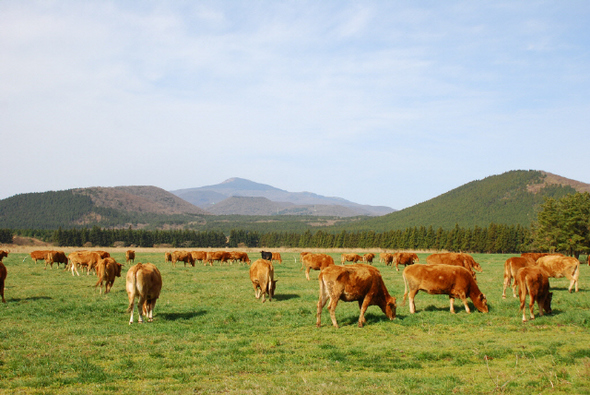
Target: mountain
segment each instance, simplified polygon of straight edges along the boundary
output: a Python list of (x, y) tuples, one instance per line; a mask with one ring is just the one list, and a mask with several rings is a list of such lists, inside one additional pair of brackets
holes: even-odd
[(417, 226), (451, 229), (456, 225), (466, 228), (485, 227), (492, 223), (499, 224), (529, 226), (536, 218), (536, 214), (546, 197), (558, 198), (574, 192), (590, 192), (590, 185), (545, 172), (517, 170), (471, 182), (425, 202), (381, 217), (368, 219), (354, 224), (354, 229), (381, 231), (404, 229)]
[[(357, 204), (341, 198), (333, 197), (327, 197), (308, 192), (290, 192), (267, 185), (240, 178), (231, 178), (221, 183), (214, 185), (171, 191), (175, 195), (203, 209), (219, 215), (244, 214), (253, 210), (263, 215), (283, 214), (288, 215), (331, 215), (344, 217), (364, 215), (373, 216), (384, 215), (396, 211), (391, 208), (382, 206), (374, 206)], [(234, 197), (266, 198), (266, 200), (235, 200)], [(251, 209), (245, 206), (246, 201), (254, 204)], [(216, 208), (221, 202), (224, 202), (221, 206)], [(231, 199), (225, 203), (226, 199)]]

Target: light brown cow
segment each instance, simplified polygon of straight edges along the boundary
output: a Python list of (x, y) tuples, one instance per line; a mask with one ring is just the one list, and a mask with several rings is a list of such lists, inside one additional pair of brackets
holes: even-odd
[(373, 259), (375, 258), (375, 254), (373, 253), (368, 253), (363, 255), (363, 262), (368, 263), (373, 263)]
[(346, 254), (346, 253), (341, 255), (341, 264), (343, 264), (346, 262), (351, 262), (356, 263), (360, 261), (361, 263), (363, 260), (363, 259), (360, 255), (353, 253)]
[(302, 265), (302, 269), (305, 268), (305, 273), (307, 280), (310, 280), (309, 274), (311, 269), (320, 271), (329, 266), (334, 265), (334, 261), (332, 257), (326, 254), (315, 254), (307, 252), (300, 254)]
[(273, 251), (272, 256), (272, 262), (273, 262), (277, 261), (280, 264), (282, 264), (282, 258), (280, 253), (274, 253)]
[[(172, 254), (168, 252), (165, 252), (165, 262), (168, 263), (166, 262), (170, 262), (172, 263)], [(175, 263), (173, 263), (174, 267), (175, 265)]]
[(210, 251), (212, 252), (207, 252), (206, 264), (208, 262), (210, 266), (213, 266), (213, 262), (218, 261), (222, 264), (229, 261), (230, 257), (230, 253), (225, 251)]
[(0, 261), (0, 294), (3, 303), (6, 303), (5, 296), (4, 298), (5, 281), (7, 277), (7, 271), (6, 267), (3, 263), (1, 259)]
[(30, 254), (31, 259), (35, 261), (36, 264), (38, 260), (46, 260), (47, 256), (47, 254), (51, 251), (49, 250), (34, 250), (36, 251), (32, 251)]
[(126, 289), (129, 301), (129, 306), (127, 312), (131, 314), (129, 324), (133, 324), (133, 315), (135, 298), (138, 298), (138, 322), (143, 323), (142, 313), (147, 317), (149, 322), (153, 322), (153, 311), (157, 300), (160, 294), (162, 286), (162, 278), (160, 272), (156, 266), (150, 263), (138, 263), (129, 269), (126, 276)]
[(535, 319), (533, 312), (535, 299), (539, 309), (539, 315), (543, 316), (543, 312), (551, 313), (551, 306), (552, 294), (549, 289), (548, 273), (543, 269), (537, 266), (528, 266), (520, 269), (516, 274), (515, 281), (518, 285), (519, 289), (520, 305), (520, 310), (522, 313), (522, 321), (526, 323), (526, 317), (524, 308), (527, 294), (529, 295), (529, 302), (530, 318)]
[(186, 251), (174, 251), (172, 254), (172, 263), (175, 268), (176, 266), (176, 262), (180, 261), (184, 262), (184, 267), (186, 267), (187, 263), (191, 264), (194, 268), (195, 262), (191, 253)]
[(399, 271), (398, 265), (402, 265), (407, 266), (414, 264), (415, 262), (419, 262), (419, 258), (416, 253), (402, 252), (392, 254), (393, 258), (391, 262), (393, 268), (393, 264), (395, 264), (396, 270), (397, 271)]
[(461, 299), (465, 307), (466, 312), (471, 313), (467, 301), (467, 296), (471, 299), (475, 307), (480, 311), (486, 313), (488, 312), (487, 300), (485, 296), (479, 289), (477, 283), (469, 271), (463, 267), (459, 266), (445, 265), (440, 265), (413, 265), (405, 268), (402, 275), (404, 280), (405, 287), (404, 300), (404, 305), (407, 295), (409, 298), (409, 303), (410, 313), (415, 313), (415, 304), (414, 299), (416, 294), (421, 290), (425, 291), (430, 294), (444, 294), (449, 295), (450, 301), (450, 312), (455, 314), (454, 305), (454, 299), (458, 297)]
[(364, 264), (354, 264), (343, 266), (330, 265), (321, 271), (319, 277), (320, 294), (317, 306), (317, 315), (316, 326), (321, 327), (321, 313), (329, 297), (330, 300), (328, 308), (333, 326), (338, 328), (335, 312), (339, 299), (347, 302), (358, 301), (360, 312), (358, 326), (361, 327), (366, 323), (365, 312), (370, 305), (378, 305), (389, 319), (393, 320), (396, 315), (396, 299), (389, 294), (378, 269), (370, 265)]
[(108, 257), (99, 261), (96, 267), (96, 272), (98, 279), (97, 283), (95, 284), (95, 288), (100, 285), (100, 293), (102, 294), (103, 282), (105, 285), (105, 294), (109, 292), (113, 285), (116, 277), (121, 277), (121, 269), (122, 265), (116, 262), (114, 258)]
[(191, 254), (193, 259), (195, 263), (198, 261), (204, 264), (205, 265), (206, 258), (207, 256), (207, 252), (203, 251), (191, 251)]
[(126, 253), (126, 264), (133, 263), (134, 263), (135, 257), (135, 251), (131, 250), (127, 250)]
[(45, 261), (45, 271), (48, 264), (51, 268), (52, 269), (53, 264), (56, 263), (59, 269), (59, 264), (62, 263), (66, 266), (68, 262), (68, 258), (65, 253), (66, 252), (60, 251), (49, 251), (47, 254)]
[[(531, 258), (526, 258), (522, 257), (513, 257), (509, 258), (505, 261), (504, 268), (504, 280), (503, 285), (502, 298), (506, 298), (506, 288), (511, 285), (513, 292), (513, 296), (517, 298), (516, 291), (516, 274), (518, 270), (524, 267), (534, 265), (535, 262)], [(512, 281), (514, 278), (514, 282)]]
[(429, 265), (445, 264), (446, 265), (461, 266), (467, 269), (471, 273), (474, 278), (476, 278), (476, 273), (475, 275), (474, 269), (480, 272), (484, 271), (479, 264), (468, 254), (462, 253), (436, 253), (428, 256), (426, 260)]
[(559, 253), (521, 253), (521, 257), (529, 259), (532, 259), (535, 263), (539, 258), (550, 255), (564, 256), (563, 254)]
[(249, 273), (256, 297), (258, 300), (262, 295), (262, 302), (265, 303), (265, 295), (268, 295), (271, 302), (275, 292), (277, 280), (274, 279), (274, 268), (271, 261), (262, 259), (258, 259), (250, 266)]
[(549, 277), (558, 278), (565, 277), (571, 281), (568, 290), (571, 294), (574, 285), (576, 293), (579, 290), (578, 281), (580, 273), (580, 262), (577, 258), (552, 255), (548, 255), (540, 258), (536, 261), (536, 266), (537, 266), (543, 269), (547, 272)]
[(91, 270), (93, 269), (101, 258), (98, 252), (92, 251), (77, 251), (68, 255), (69, 262), (70, 261), (72, 276), (74, 276), (74, 270), (78, 276), (80, 275), (78, 271), (77, 267), (80, 266), (87, 269), (87, 275), (89, 275)]
[(384, 262), (388, 267), (393, 261), (393, 254), (391, 253), (381, 253), (380, 256), (380, 262)]

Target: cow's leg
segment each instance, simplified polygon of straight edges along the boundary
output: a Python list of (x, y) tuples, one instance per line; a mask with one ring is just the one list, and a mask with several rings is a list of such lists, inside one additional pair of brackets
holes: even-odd
[(328, 304), (328, 308), (332, 322), (334, 327), (339, 328), (336, 318), (335, 312), (338, 302), (339, 298), (335, 297), (330, 297), (330, 303)]
[(450, 302), (450, 312), (453, 314), (455, 314), (454, 303), (454, 297), (450, 296), (449, 298)]
[(411, 290), (408, 295), (410, 313), (413, 314), (416, 312), (415, 301), (415, 297), (418, 292), (418, 290)]
[(358, 326), (361, 327), (366, 323), (365, 314), (370, 302), (370, 298), (365, 297), (363, 301), (359, 300), (360, 315), (359, 318)]
[(309, 275), (311, 267), (307, 267), (305, 274), (308, 281), (310, 280), (310, 276)]
[(504, 280), (503, 285), (502, 298), (505, 299), (506, 297), (506, 288), (511, 285), (511, 279), (505, 272), (504, 274)]
[(142, 313), (144, 313), (145, 306), (146, 302), (146, 298), (142, 296), (139, 297), (137, 308), (138, 306), (138, 323), (142, 324), (143, 322), (143, 318)]
[(131, 315), (130, 316), (129, 325), (131, 325), (134, 321), (134, 316), (133, 318), (134, 312), (134, 306), (135, 298), (134, 295), (132, 299), (130, 296), (130, 303), (128, 309), (128, 313), (129, 311)]
[(327, 301), (329, 296), (327, 291), (323, 282), (320, 282), (320, 294), (319, 299), (317, 305), (316, 322), (316, 326), (319, 328), (321, 325), (321, 313)]
[(529, 293), (529, 304), (530, 318), (531, 320), (535, 319), (534, 314), (534, 303), (536, 298), (534, 294), (533, 293)]

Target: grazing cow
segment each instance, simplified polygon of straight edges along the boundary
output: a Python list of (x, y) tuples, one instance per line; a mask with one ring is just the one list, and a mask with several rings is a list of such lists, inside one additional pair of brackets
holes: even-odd
[(258, 300), (262, 294), (262, 302), (265, 303), (265, 295), (268, 295), (270, 302), (274, 295), (276, 287), (276, 282), (279, 280), (274, 280), (274, 268), (271, 261), (261, 259), (257, 259), (250, 267), (249, 272), (250, 278), (255, 292), (255, 296)]
[(529, 302), (530, 318), (535, 319), (533, 312), (535, 299), (539, 309), (539, 315), (543, 316), (543, 312), (551, 313), (551, 306), (552, 294), (549, 289), (548, 273), (543, 269), (537, 266), (528, 266), (520, 269), (516, 274), (515, 281), (518, 285), (519, 289), (520, 305), (520, 310), (522, 313), (522, 321), (526, 323), (526, 317), (524, 308), (527, 294), (529, 295)]
[(77, 267), (78, 266), (86, 267), (87, 271), (87, 275), (89, 275), (91, 270), (93, 269), (101, 258), (98, 252), (92, 251), (78, 251), (67, 255), (71, 265), (72, 276), (74, 276), (74, 270), (79, 277), (79, 273)]
[(238, 261), (236, 262), (247, 263), (249, 266), (251, 263), (251, 261), (248, 256), (246, 252), (241, 252), (235, 251), (237, 252), (230, 252), (230, 258), (232, 262)]
[(306, 271), (305, 273), (307, 280), (310, 280), (309, 273), (311, 269), (320, 271), (329, 266), (334, 265), (334, 261), (332, 257), (326, 254), (313, 254), (308, 252), (304, 252), (300, 254), (302, 265), (302, 270), (304, 267)]
[[(534, 261), (528, 258), (520, 257), (512, 257), (507, 259), (504, 265), (504, 280), (503, 285), (502, 298), (506, 298), (506, 288), (511, 285), (513, 292), (513, 296), (517, 298), (516, 291), (516, 274), (518, 270), (524, 267), (534, 265)], [(514, 282), (511, 281), (514, 279)]]
[(138, 298), (138, 322), (143, 323), (142, 313), (147, 317), (149, 322), (153, 322), (153, 312), (156, 302), (159, 297), (162, 286), (162, 278), (160, 272), (156, 266), (150, 263), (138, 263), (129, 269), (126, 276), (126, 289), (129, 301), (129, 306), (127, 312), (131, 314), (129, 324), (133, 324), (133, 315), (135, 298)]
[(272, 261), (272, 252), (261, 251), (261, 257), (262, 259)]
[(446, 265), (461, 266), (467, 269), (472, 275), (475, 280), (476, 276), (474, 269), (480, 272), (483, 271), (481, 267), (470, 255), (463, 253), (438, 253), (427, 256), (427, 264), (431, 265), (444, 264)]
[(63, 251), (49, 251), (47, 254), (45, 261), (45, 271), (48, 264), (52, 268), (53, 264), (56, 263), (58, 268), (60, 263), (67, 265), (68, 261), (68, 257), (66, 255)]
[(549, 277), (558, 278), (565, 277), (571, 281), (568, 290), (571, 293), (574, 286), (577, 293), (579, 289), (578, 284), (578, 280), (580, 272), (580, 262), (577, 258), (553, 255), (548, 255), (538, 259), (535, 264), (546, 271)]
[(107, 257), (99, 261), (96, 267), (96, 272), (98, 279), (97, 283), (95, 284), (95, 288), (100, 285), (100, 292), (102, 295), (102, 288), (104, 282), (105, 284), (105, 294), (109, 292), (113, 285), (116, 277), (121, 277), (121, 269), (122, 265), (118, 263), (111, 257)]
[(272, 257), (271, 262), (277, 261), (280, 264), (282, 264), (282, 260), (281, 255), (280, 253), (272, 253)]
[(392, 264), (394, 256), (390, 253), (381, 253), (380, 256), (380, 262), (384, 262), (388, 267), (391, 263)]
[(392, 254), (393, 258), (391, 262), (392, 263), (392, 267), (393, 269), (393, 264), (395, 264), (396, 270), (399, 271), (398, 265), (402, 265), (407, 266), (414, 264), (415, 262), (419, 262), (419, 257), (414, 253), (400, 252)]
[(368, 263), (373, 263), (373, 259), (375, 258), (375, 254), (373, 253), (368, 253), (363, 255), (363, 262)]
[(174, 251), (172, 254), (172, 262), (174, 267), (176, 267), (176, 262), (180, 261), (184, 262), (184, 267), (186, 267), (187, 263), (191, 264), (194, 268), (195, 262), (190, 252), (182, 251)]
[(415, 313), (415, 305), (414, 298), (418, 291), (423, 290), (430, 294), (445, 294), (450, 296), (450, 312), (455, 314), (454, 305), (454, 299), (458, 297), (461, 299), (465, 307), (466, 312), (471, 313), (467, 301), (467, 297), (470, 298), (477, 309), (482, 312), (487, 313), (488, 309), (486, 297), (479, 289), (477, 283), (469, 271), (463, 267), (459, 266), (445, 265), (413, 265), (405, 268), (402, 275), (404, 280), (405, 287), (404, 300), (405, 305), (406, 296), (409, 296), (409, 301), (410, 313)]
[(110, 257), (110, 253), (109, 253), (105, 251), (99, 250), (94, 251), (99, 254), (102, 260), (103, 259), (109, 257)]
[(342, 254), (341, 257), (341, 264), (343, 264), (346, 262), (351, 262), (356, 263), (360, 261), (361, 261), (362, 263), (363, 259), (360, 255), (353, 253), (349, 253), (351, 254)]
[(359, 328), (366, 324), (365, 312), (370, 305), (378, 305), (390, 320), (394, 319), (396, 315), (396, 299), (389, 294), (378, 269), (370, 265), (364, 264), (354, 264), (343, 266), (330, 265), (321, 271), (319, 277), (320, 294), (317, 306), (317, 327), (321, 327), (321, 313), (329, 297), (330, 300), (328, 308), (333, 326), (338, 328), (335, 312), (339, 299), (347, 302), (358, 301), (360, 312), (358, 323)]
[(126, 264), (133, 263), (134, 263), (135, 257), (135, 251), (131, 250), (127, 250), (129, 251), (126, 251)]
[(8, 251), (0, 250), (0, 262), (2, 262), (3, 258), (8, 256), (9, 252)]
[(38, 260), (46, 260), (47, 256), (47, 254), (51, 251), (49, 250), (35, 250), (30, 253), (31, 259), (35, 261), (36, 264)]
[(219, 261), (221, 265), (222, 264), (229, 261), (231, 257), (231, 253), (224, 251), (214, 251), (210, 252), (207, 252), (206, 263), (209, 263), (210, 266), (213, 266), (213, 261)]
[[(165, 260), (166, 264), (168, 262), (172, 263), (172, 254), (168, 252), (165, 252)], [(175, 266), (175, 263), (172, 264)]]
[(4, 295), (5, 282), (7, 275), (7, 270), (1, 259), (0, 260), (0, 294), (3, 303), (7, 303), (6, 302)]
[(203, 251), (191, 251), (191, 254), (193, 259), (195, 263), (198, 261), (204, 264), (205, 266), (205, 262), (207, 257), (207, 252)]

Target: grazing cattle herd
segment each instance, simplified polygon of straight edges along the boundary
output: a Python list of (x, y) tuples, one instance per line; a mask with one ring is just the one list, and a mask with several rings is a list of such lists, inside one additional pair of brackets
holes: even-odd
[[(371, 265), (376, 254), (341, 254), (340, 265), (336, 265), (331, 255), (321, 253), (301, 252), (299, 256), (308, 281), (311, 268), (319, 271), (319, 299), (317, 303), (316, 326), (321, 327), (321, 313), (329, 299), (328, 309), (333, 326), (338, 327), (335, 312), (339, 299), (346, 302), (357, 301), (360, 309), (358, 326), (362, 327), (366, 323), (365, 312), (370, 305), (377, 305), (390, 320), (396, 317), (396, 299), (389, 294), (379, 270)], [(403, 306), (408, 299), (410, 314), (416, 313), (415, 296), (421, 290), (431, 294), (449, 295), (451, 313), (455, 313), (454, 298), (460, 298), (469, 314), (468, 298), (481, 313), (488, 313), (487, 299), (478, 286), (475, 271), (482, 272), (482, 267), (467, 253), (436, 253), (428, 256), (425, 264), (414, 264), (420, 261), (415, 252), (380, 253), (380, 262), (399, 271), (398, 265), (405, 265), (402, 275), (404, 283)], [(506, 288), (510, 285), (514, 297), (519, 297), (522, 322), (526, 321), (525, 303), (528, 294), (530, 319), (534, 319), (533, 307), (536, 301), (540, 315), (551, 312), (552, 291), (550, 292), (549, 278), (566, 277), (570, 282), (568, 292), (579, 291), (580, 260), (560, 254), (534, 253), (524, 253), (519, 257), (509, 257), (504, 264), (502, 298), (506, 298)], [(277, 282), (274, 271), (274, 262), (283, 263), (280, 253), (261, 251), (261, 258), (252, 263), (247, 253), (236, 251), (174, 251), (165, 253), (164, 261), (176, 268), (176, 263), (181, 261), (194, 267), (196, 262), (212, 266), (218, 261), (220, 265), (238, 263), (250, 265), (249, 272), (256, 299), (273, 301)], [(122, 264), (117, 262), (107, 251), (75, 251), (66, 256), (63, 251), (47, 250), (37, 250), (28, 254), (33, 261), (45, 260), (45, 267), (63, 263), (66, 270), (79, 275), (78, 267), (89, 275), (92, 270), (98, 278), (95, 287), (105, 288), (104, 293), (109, 293), (117, 277), (121, 277)], [(134, 299), (138, 299), (138, 322), (142, 323), (144, 315), (151, 323), (154, 308), (162, 287), (162, 277), (158, 268), (150, 263), (138, 263), (129, 268), (126, 277), (126, 289), (129, 300), (130, 324), (133, 323)], [(7, 269), (2, 260), (9, 255), (9, 251), (0, 250), (0, 294), (2, 302), (6, 303), (4, 293)], [(134, 263), (136, 251), (128, 250), (125, 257), (127, 264)]]

